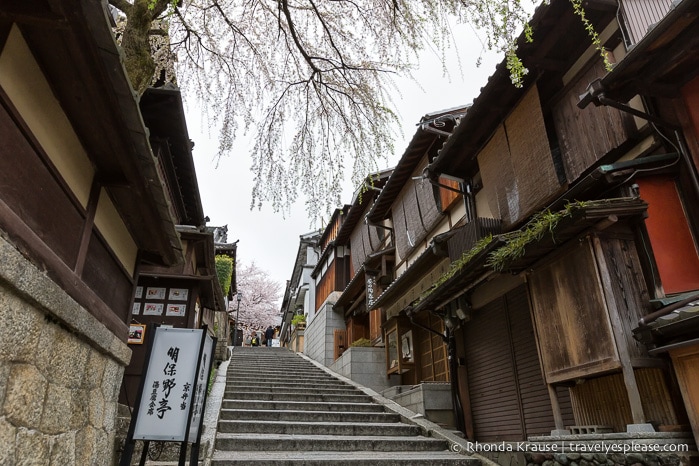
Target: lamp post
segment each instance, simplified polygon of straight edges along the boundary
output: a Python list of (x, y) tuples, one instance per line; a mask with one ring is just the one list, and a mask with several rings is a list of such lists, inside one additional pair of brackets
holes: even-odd
[(237, 338), (237, 334), (239, 323), (239, 319), (238, 321), (239, 316), (240, 304), (242, 299), (242, 295), (239, 291), (237, 294), (237, 306), (235, 324), (233, 338), (233, 343), (232, 343), (234, 347), (236, 346)]

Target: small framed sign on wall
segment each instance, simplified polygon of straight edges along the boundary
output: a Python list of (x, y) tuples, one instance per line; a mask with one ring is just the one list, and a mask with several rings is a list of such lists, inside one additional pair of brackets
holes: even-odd
[(146, 325), (142, 324), (134, 324), (130, 324), (128, 339), (128, 344), (143, 344), (145, 340)]

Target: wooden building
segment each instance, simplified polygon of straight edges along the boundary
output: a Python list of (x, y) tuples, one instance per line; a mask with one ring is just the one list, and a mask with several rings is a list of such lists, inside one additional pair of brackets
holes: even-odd
[(315, 291), (314, 304), (307, 317), (304, 339), (304, 353), (313, 359), (327, 366), (334, 362), (335, 331), (344, 332), (345, 326), (343, 316), (333, 310), (333, 306), (341, 292), (346, 286), (350, 279), (350, 265), (349, 248), (336, 242), (337, 236), (350, 208), (348, 204), (341, 209), (336, 209), (318, 241), (319, 258), (311, 273), (311, 278), (314, 282)]
[[(445, 331), (441, 319), (425, 314), (417, 317), (416, 325), (410, 324), (402, 311), (425, 290), (448, 268), (449, 257), (439, 236), (456, 227), (468, 208), (465, 202), (459, 202), (459, 184), (452, 181), (442, 180), (435, 184), (425, 177), (425, 169), (465, 112), (467, 108), (460, 107), (427, 114), (421, 119), (419, 127), (387, 182), (367, 214), (368, 223), (391, 228), (393, 242), (391, 255), (385, 256), (393, 270), (383, 274), (369, 306), (372, 313), (382, 313), (382, 340), (386, 347), (387, 374), (397, 374), (400, 384), (409, 385), (425, 382), (449, 381), (446, 346), (440, 335)], [(405, 351), (398, 351), (399, 342), (406, 347)]]
[(335, 302), (333, 309), (342, 314), (345, 321), (346, 331), (339, 331), (335, 333), (334, 354), (336, 360), (344, 350), (357, 340), (366, 339), (376, 343), (382, 338), (381, 326), (383, 322), (381, 312), (377, 310), (369, 311), (371, 305), (381, 287), (391, 280), (395, 258), (391, 229), (382, 224), (371, 224), (368, 220), (367, 215), (375, 199), (382, 190), (392, 172), (388, 169), (368, 176), (357, 189), (354, 194), (352, 203), (335, 239), (335, 243), (349, 249), (350, 255), (350, 279)]
[(321, 236), (321, 232), (313, 231), (300, 236), (298, 249), (291, 277), (287, 283), (281, 306), (282, 321), (280, 329), (280, 345), (289, 348), (293, 351), (304, 352), (305, 325), (292, 325), (291, 322), (295, 315), (305, 315), (308, 321), (308, 316), (314, 316), (316, 310), (315, 303), (316, 292), (315, 287), (315, 281), (310, 276), (317, 263), (319, 254), (318, 242)]
[(0, 343), (0, 373), (3, 413), (0, 430), (4, 442), (0, 457), (1, 464), (22, 464), (30, 459), (41, 464), (112, 464), (116, 414), (122, 375), (131, 355), (127, 342), (139, 265), (145, 261), (155, 266), (170, 267), (184, 263), (183, 249), (164, 178), (151, 147), (136, 99), (126, 76), (103, 3), (85, 0), (67, 0), (59, 2), (3, 2), (0, 8), (0, 240), (0, 314), (3, 322)]
[[(532, 45), (522, 40), (518, 51), (529, 71), (522, 89), (512, 87), (503, 62), (428, 169), (432, 179), (446, 175), (479, 182), (474, 194), (477, 216), (499, 219), (505, 232), (468, 249), (449, 242), (450, 255), (461, 258), (419, 299), (411, 304), (408, 314), (431, 312), (453, 320), (462, 309), (459, 378), (467, 432), (479, 440), (516, 440), (555, 429), (560, 432), (571, 426), (596, 426), (616, 432), (674, 429), (685, 422), (684, 408), (675, 395), (677, 388), (669, 358), (652, 354), (633, 337), (633, 328), (656, 306), (682, 298), (682, 292), (695, 290), (696, 231), (691, 214), (696, 207), (696, 165), (690, 155), (697, 136), (688, 116), (693, 106), (687, 98), (696, 75), (696, 3), (684, 1), (664, 9), (665, 18), (643, 18), (652, 23), (662, 20), (627, 53), (631, 15), (616, 19), (616, 6), (592, 2), (585, 8), (615, 69), (608, 73), (568, 1), (553, 1), (538, 8), (531, 22), (536, 40)], [(666, 228), (677, 225), (670, 239)], [(675, 57), (661, 63), (659, 57)]]
[(669, 355), (695, 439), (699, 445), (699, 393), (696, 388), (699, 381), (699, 322), (694, 311), (699, 293), (699, 258), (697, 253), (699, 181), (697, 170), (699, 165), (699, 39), (696, 32), (699, 27), (699, 6), (694, 2), (665, 2), (659, 2), (645, 15), (627, 15), (626, 23), (630, 29), (649, 22), (654, 25), (644, 34), (633, 36), (632, 48), (624, 59), (591, 90), (592, 103), (607, 106), (624, 101), (637, 94), (645, 100), (648, 112), (656, 119), (655, 124), (670, 135), (669, 149), (678, 154), (676, 165), (668, 172), (636, 179), (641, 196), (649, 202), (648, 217), (645, 222), (647, 239), (653, 252), (653, 267), (645, 266), (644, 277), (649, 289), (654, 310), (637, 322), (633, 334), (649, 349), (649, 353), (666, 361)]
[(468, 437), (482, 441), (519, 440), (556, 431), (644, 431), (676, 429), (696, 420), (696, 397), (690, 388), (696, 379), (695, 315), (689, 311), (697, 296), (697, 191), (696, 38), (696, 5), (689, 2), (621, 2), (620, 9), (608, 2), (589, 2), (585, 8), (604, 48), (608, 66), (590, 43), (590, 37), (568, 1), (554, 1), (538, 8), (531, 22), (536, 40), (532, 44), (520, 39), (518, 51), (529, 71), (521, 89), (513, 87), (504, 61), (471, 106), (427, 115), (404, 155), (378, 193), (337, 211), (321, 239), (323, 255), (315, 269), (317, 312), (334, 299), (336, 327), (321, 337), (326, 349), (332, 340), (334, 360), (356, 339), (365, 338), (386, 350), (386, 373), (407, 385), (444, 381), (452, 384), (455, 410)]
[(206, 326), (209, 333), (224, 341), (228, 341), (226, 302), (216, 273), (214, 232), (206, 228), (192, 155), (193, 143), (189, 140), (180, 93), (174, 86), (168, 84), (160, 88), (148, 88), (139, 101), (145, 125), (149, 130), (150, 141), (168, 196), (168, 204), (182, 244), (183, 261), (173, 267), (151, 262), (144, 257), (138, 264), (137, 281), (131, 309), (130, 326), (140, 332), (139, 341), (130, 343), (133, 355), (125, 373), (120, 402), (130, 405), (134, 403), (141, 378), (146, 352), (145, 340), (155, 325), (167, 325), (179, 328), (199, 328)]

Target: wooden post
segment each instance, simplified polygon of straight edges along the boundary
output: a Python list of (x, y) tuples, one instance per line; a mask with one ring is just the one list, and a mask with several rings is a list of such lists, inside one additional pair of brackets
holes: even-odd
[(623, 378), (629, 400), (633, 423), (636, 424), (646, 424), (646, 420), (637, 383), (631, 363), (630, 357), (626, 341), (626, 337), (623, 333), (623, 326), (620, 319), (619, 313), (613, 293), (612, 280), (601, 243), (599, 237), (595, 235), (593, 238), (594, 249), (600, 277), (603, 287), (605, 298), (612, 327), (615, 344), (618, 352), (621, 365)]
[(547, 387), (551, 403), (552, 411), (554, 419), (555, 428), (558, 432), (566, 429), (564, 423), (555, 387), (551, 384), (547, 384)]

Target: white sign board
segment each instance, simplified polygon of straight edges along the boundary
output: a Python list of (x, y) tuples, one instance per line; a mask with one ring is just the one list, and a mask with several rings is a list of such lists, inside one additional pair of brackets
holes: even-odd
[(190, 405), (193, 396), (196, 371), (203, 330), (198, 329), (168, 328), (156, 327), (148, 368), (145, 378), (133, 438), (139, 440), (184, 441)]
[(189, 433), (188, 442), (195, 443), (197, 440), (200, 422), (205, 407), (204, 405), (205, 391), (207, 387), (213, 353), (214, 340), (208, 333), (206, 339), (200, 360), (199, 372), (197, 378), (197, 382), (196, 391), (194, 395), (194, 401)]

